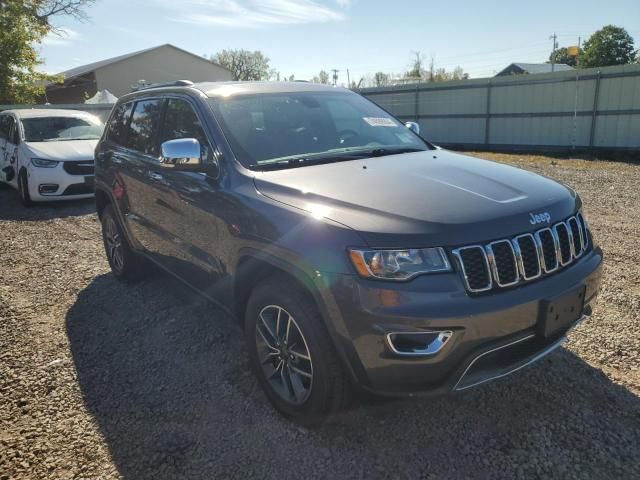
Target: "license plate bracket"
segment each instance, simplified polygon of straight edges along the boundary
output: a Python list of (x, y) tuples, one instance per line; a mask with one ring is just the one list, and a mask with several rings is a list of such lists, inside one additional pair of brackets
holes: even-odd
[(549, 337), (562, 330), (567, 328), (576, 321), (581, 318), (584, 306), (584, 299), (586, 287), (583, 285), (578, 288), (550, 300), (543, 300), (541, 303), (539, 323), (539, 331), (545, 337)]

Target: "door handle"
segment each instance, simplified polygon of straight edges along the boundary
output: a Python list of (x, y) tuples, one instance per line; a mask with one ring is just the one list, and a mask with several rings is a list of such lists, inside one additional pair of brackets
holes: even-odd
[(164, 177), (160, 174), (155, 172), (148, 172), (147, 174), (148, 178), (154, 181), (158, 182), (162, 182), (164, 181)]

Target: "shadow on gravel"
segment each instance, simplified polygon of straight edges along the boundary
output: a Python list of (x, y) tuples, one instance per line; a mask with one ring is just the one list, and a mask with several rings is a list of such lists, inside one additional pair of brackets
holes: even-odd
[(301, 429), (281, 419), (270, 406), (249, 372), (242, 337), (231, 319), (211, 304), (190, 293), (167, 275), (157, 274), (154, 279), (131, 286), (118, 283), (111, 274), (99, 276), (81, 293), (67, 314), (66, 325), (78, 380), (87, 408), (100, 429), (120, 475), (129, 480), (175, 478), (367, 478), (530, 478), (534, 477), (633, 478), (640, 470), (640, 399), (568, 351), (563, 349), (520, 374), (461, 394), (441, 398), (367, 402), (359, 404), (335, 423), (315, 432)]
[(11, 188), (5, 187), (0, 190), (0, 221), (4, 220), (15, 221), (40, 221), (61, 218), (86, 215), (95, 212), (95, 204), (93, 199), (75, 200), (37, 203), (30, 207), (24, 207), (21, 203), (17, 192)]

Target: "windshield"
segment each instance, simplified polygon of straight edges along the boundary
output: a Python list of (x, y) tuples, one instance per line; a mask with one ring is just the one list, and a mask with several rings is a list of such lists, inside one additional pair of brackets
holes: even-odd
[(25, 141), (30, 142), (39, 142), (100, 139), (104, 125), (95, 117), (87, 116), (77, 117), (38, 117), (21, 119), (25, 136)]
[(264, 94), (212, 99), (211, 103), (225, 135), (239, 161), (246, 167), (259, 167), (282, 163), (284, 168), (291, 166), (299, 166), (307, 160), (328, 159), (345, 160), (359, 158), (366, 155), (379, 156), (381, 152), (396, 153), (403, 151), (429, 150), (430, 146), (401, 123), (373, 103), (356, 94), (344, 92), (297, 92), (288, 93)]

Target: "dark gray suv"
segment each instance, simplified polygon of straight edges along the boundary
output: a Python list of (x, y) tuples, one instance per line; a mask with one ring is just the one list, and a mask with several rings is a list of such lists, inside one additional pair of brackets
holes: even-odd
[(152, 261), (237, 317), (246, 334), (250, 362), (271, 403), (286, 416), (304, 424), (317, 424), (346, 405), (354, 387), (382, 395), (434, 394), (462, 390), (514, 372), (551, 352), (565, 341), (565, 333), (590, 313), (601, 279), (602, 251), (594, 243), (576, 193), (566, 186), (527, 171), (442, 150), (419, 137), (416, 124), (405, 125), (359, 94), (341, 89), (303, 83), (200, 83), (182, 81), (141, 90), (122, 97), (114, 108), (96, 152), (96, 199), (108, 259), (115, 276), (126, 281), (141, 277)]

